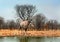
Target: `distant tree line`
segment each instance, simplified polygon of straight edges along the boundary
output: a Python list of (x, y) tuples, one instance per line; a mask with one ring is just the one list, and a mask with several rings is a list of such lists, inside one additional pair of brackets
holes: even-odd
[(15, 20), (9, 20), (11, 21), (7, 20), (9, 21), (5, 21), (3, 17), (0, 17), (0, 29), (19, 29), (20, 27), (19, 23), (14, 21)]
[[(50, 30), (56, 29), (54, 30), (60, 29), (60, 23), (57, 22), (57, 20), (50, 20), (46, 22), (46, 17), (41, 14), (39, 14), (35, 15), (32, 19), (32, 22), (31, 23), (35, 26), (30, 27), (30, 28), (34, 27), (32, 28), (39, 30), (43, 29), (41, 30), (48, 29), (46, 30), (52, 29)], [(0, 29), (22, 29), (24, 28), (20, 28), (20, 26), (19, 22), (15, 22), (14, 20), (7, 21), (5, 22), (3, 17), (0, 17)], [(28, 29), (28, 28), (27, 27), (27, 29)]]
[[(27, 29), (31, 28), (29, 29), (33, 28), (32, 29), (40, 30), (44, 30), (44, 29), (48, 30), (52, 29), (50, 30), (55, 30), (60, 29), (60, 22), (59, 24), (57, 20), (49, 20), (47, 21), (45, 16), (42, 14), (38, 14), (34, 16), (33, 16), (31, 24), (29, 28), (27, 28)], [(20, 27), (20, 23), (16, 21), (12, 20), (8, 21), (5, 21), (3, 17), (0, 17), (0, 29), (25, 29)], [(32, 25), (34, 26), (31, 26)]]

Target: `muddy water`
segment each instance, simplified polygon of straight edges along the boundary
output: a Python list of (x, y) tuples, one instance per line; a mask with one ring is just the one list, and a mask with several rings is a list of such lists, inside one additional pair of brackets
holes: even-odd
[(60, 42), (60, 37), (0, 37), (0, 42)]

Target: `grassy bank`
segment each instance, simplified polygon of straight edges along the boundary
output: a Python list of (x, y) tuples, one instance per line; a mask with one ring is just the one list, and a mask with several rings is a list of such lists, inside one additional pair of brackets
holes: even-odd
[(44, 37), (45, 36), (50, 37), (54, 36), (57, 37), (58, 36), (59, 38), (60, 34), (60, 30), (49, 30), (45, 31), (47, 30), (42, 31), (38, 31), (34, 30), (35, 31), (29, 31), (19, 30), (15, 29), (15, 30), (3, 29), (5, 30), (1, 29), (0, 32), (0, 36), (25, 36), (38, 37)]

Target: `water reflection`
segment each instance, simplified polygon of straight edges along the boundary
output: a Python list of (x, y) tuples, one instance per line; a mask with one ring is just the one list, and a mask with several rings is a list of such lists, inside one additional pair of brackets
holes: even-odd
[(19, 39), (16, 37), (2, 37), (4, 38), (0, 38), (0, 42), (19, 42)]
[(0, 37), (0, 42), (60, 42), (60, 37)]

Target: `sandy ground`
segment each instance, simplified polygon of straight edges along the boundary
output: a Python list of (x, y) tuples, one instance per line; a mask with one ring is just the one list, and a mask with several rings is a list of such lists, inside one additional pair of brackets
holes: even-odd
[(4, 29), (0, 30), (0, 36), (28, 36), (41, 37), (47, 36), (50, 37), (54, 36), (57, 37), (58, 36), (59, 38), (60, 34), (60, 30), (49, 30), (45, 31), (47, 30), (43, 31), (35, 31), (37, 30), (33, 31), (29, 31), (19, 30), (11, 30), (5, 29), (3, 30)]

